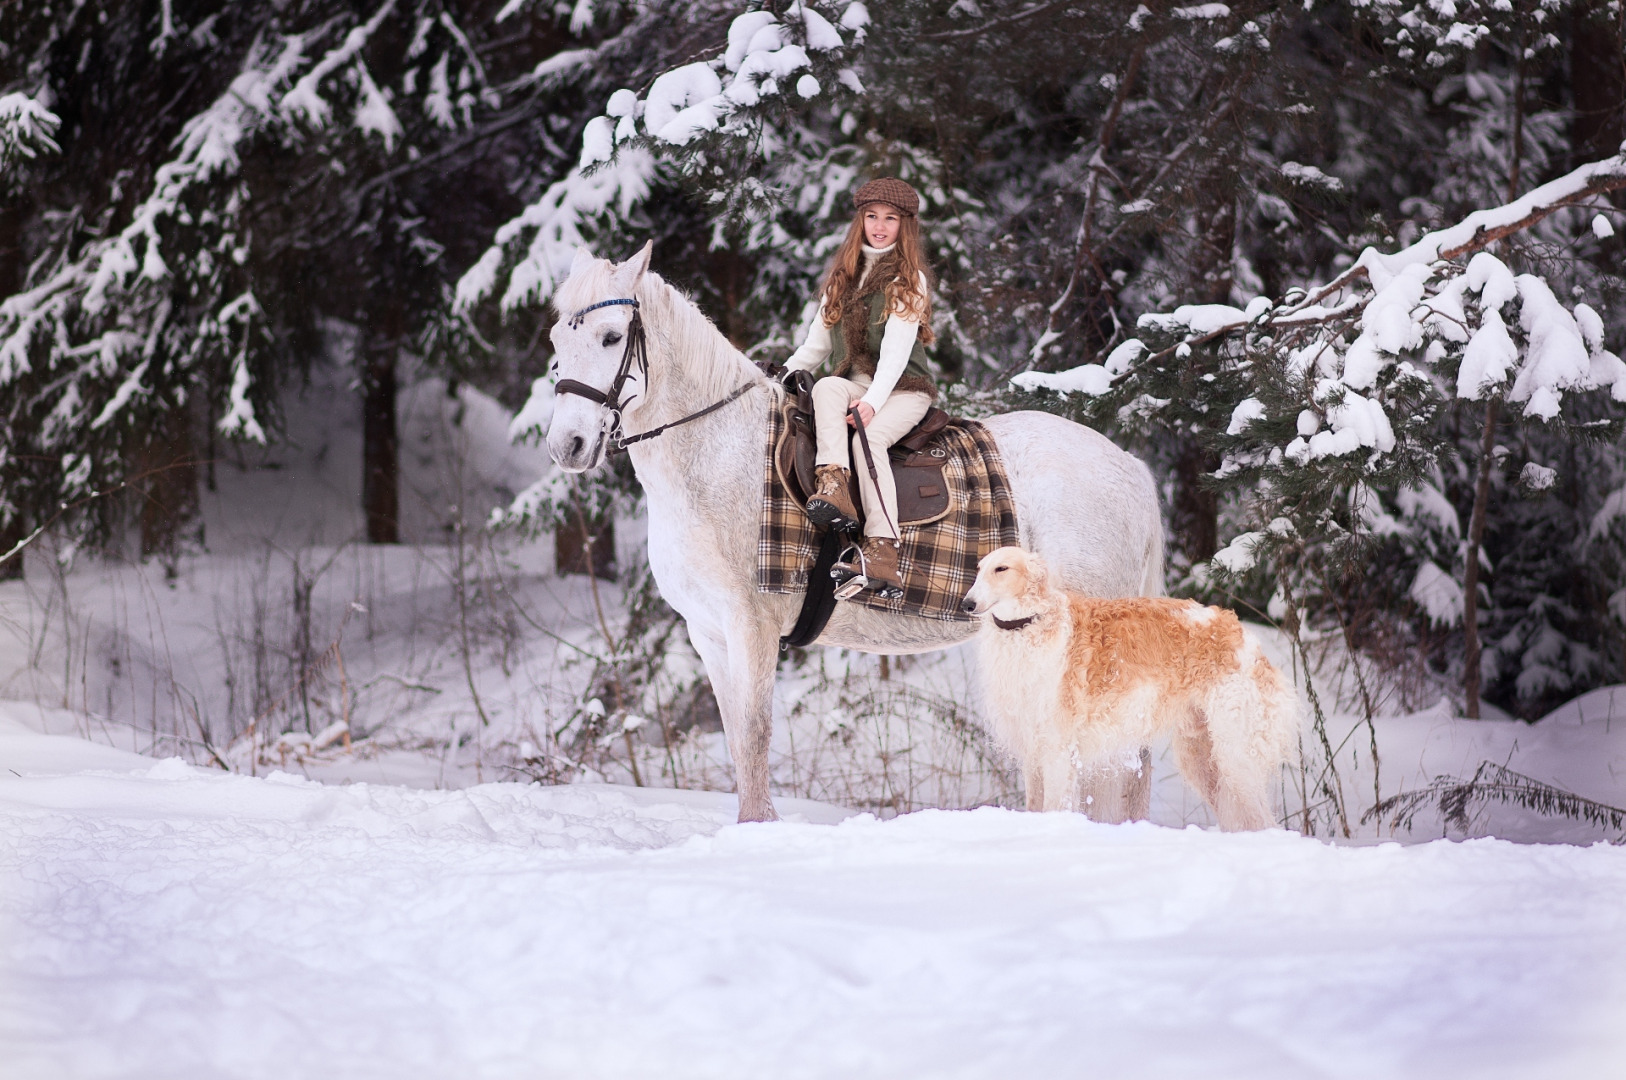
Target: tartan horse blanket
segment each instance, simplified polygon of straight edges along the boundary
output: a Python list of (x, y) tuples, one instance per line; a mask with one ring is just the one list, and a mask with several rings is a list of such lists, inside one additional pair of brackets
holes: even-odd
[[(1019, 543), (1017, 519), (1004, 465), (993, 436), (977, 421), (955, 419), (938, 434), (933, 444), (948, 451), (943, 473), (951, 501), (949, 514), (935, 522), (900, 528), (900, 571), (906, 595), (888, 602), (866, 589), (848, 602), (880, 610), (946, 621), (971, 622), (959, 606), (975, 580), (979, 560), (994, 549)], [(804, 593), (820, 545), (820, 533), (780, 482), (773, 453), (786, 423), (779, 400), (771, 411), (764, 457), (763, 505), (757, 556), (757, 589), (766, 593)]]

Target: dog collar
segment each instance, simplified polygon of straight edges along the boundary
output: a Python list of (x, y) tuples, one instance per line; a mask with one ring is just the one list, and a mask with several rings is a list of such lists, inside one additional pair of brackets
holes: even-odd
[(1003, 630), (1013, 631), (1022, 629), (1036, 620), (1038, 614), (1034, 614), (1019, 619), (1007, 621), (993, 615), (993, 620), (997, 627)]

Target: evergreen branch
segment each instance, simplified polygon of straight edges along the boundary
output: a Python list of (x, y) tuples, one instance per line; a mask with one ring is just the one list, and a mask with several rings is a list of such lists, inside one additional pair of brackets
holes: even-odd
[(1492, 801), (1531, 810), (1544, 815), (1583, 821), (1618, 832), (1626, 831), (1626, 809), (1591, 800), (1488, 761), (1483, 761), (1467, 781), (1448, 775), (1437, 776), (1423, 789), (1397, 794), (1376, 804), (1363, 814), (1361, 823), (1366, 824), (1393, 813), (1392, 825), (1411, 828), (1417, 814), (1431, 805), (1437, 806), (1448, 825), (1466, 832), (1470, 825), (1469, 816), (1474, 803)]
[(920, 40), (937, 41), (945, 41), (979, 36), (995, 29), (1016, 24), (1037, 15), (1066, 6), (1063, 0), (1052, 0), (1052, 2), (1034, 4), (1023, 10), (1007, 16), (998, 17), (978, 26), (958, 30), (919, 35)]
[[(1254, 320), (1229, 323), (1198, 336), (1184, 339), (1146, 357), (1152, 361), (1166, 359), (1180, 347), (1204, 345), (1251, 326), (1300, 325), (1328, 322), (1363, 311), (1370, 297), (1348, 301), (1332, 308), (1309, 314), (1318, 305), (1360, 279), (1370, 280), (1374, 264), (1392, 275), (1398, 268), (1416, 263), (1454, 260), (1479, 251), (1535, 225), (1555, 213), (1602, 194), (1626, 188), (1626, 151), (1613, 157), (1590, 163), (1501, 207), (1476, 212), (1450, 228), (1431, 233), (1409, 247), (1387, 257), (1369, 247), (1351, 267), (1325, 285), (1314, 288), (1297, 301)], [(1500, 220), (1505, 214), (1516, 207), (1524, 210), (1516, 219)]]

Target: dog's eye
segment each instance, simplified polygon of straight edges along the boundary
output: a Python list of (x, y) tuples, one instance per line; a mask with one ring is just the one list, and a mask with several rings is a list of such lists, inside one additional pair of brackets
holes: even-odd
[(604, 336), (602, 343), (604, 347), (610, 347), (618, 343), (622, 340), (622, 335), (616, 331), (608, 331)]
[(995, 568), (994, 572), (999, 573), (1006, 572), (1009, 568), (1006, 566), (1000, 566)]

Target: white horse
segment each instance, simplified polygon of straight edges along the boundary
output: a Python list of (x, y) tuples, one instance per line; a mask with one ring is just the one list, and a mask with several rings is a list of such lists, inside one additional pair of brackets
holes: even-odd
[[(715, 691), (736, 775), (740, 821), (774, 820), (769, 768), (773, 689), (780, 638), (795, 625), (802, 597), (757, 592), (755, 577), (768, 413), (784, 391), (737, 351), (688, 298), (648, 270), (652, 245), (618, 266), (580, 249), (554, 301), (560, 316), (550, 333), (559, 377), (579, 387), (558, 395), (547, 438), (552, 459), (564, 471), (579, 472), (598, 466), (611, 448), (614, 409), (579, 390), (609, 391), (622, 364), (633, 315), (639, 314), (647, 335), (648, 375), (634, 367), (619, 390), (624, 433), (631, 437), (682, 419), (746, 388), (736, 399), (706, 415), (627, 448), (648, 502), (648, 563), (663, 597), (682, 617)], [(1023, 548), (1040, 553), (1065, 588), (1103, 597), (1162, 594), (1162, 523), (1150, 470), (1097, 432), (1048, 413), (1019, 411), (986, 419), (1007, 467)], [(890, 614), (840, 602), (817, 643), (888, 654), (917, 653), (951, 646), (972, 638), (976, 625)]]

